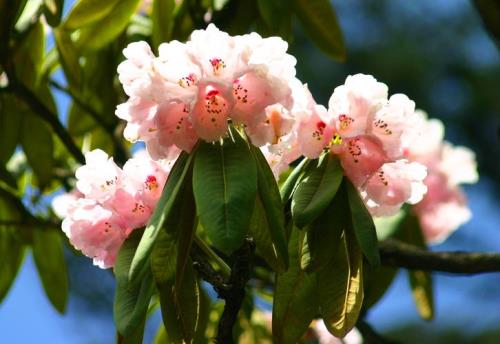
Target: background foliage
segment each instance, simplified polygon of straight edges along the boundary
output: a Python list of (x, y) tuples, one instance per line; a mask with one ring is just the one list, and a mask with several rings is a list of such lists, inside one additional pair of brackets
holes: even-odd
[[(0, 203), (0, 254), (3, 261), (0, 273), (0, 299), (5, 296), (26, 254), (28, 269), (31, 265), (30, 250), (49, 299), (58, 311), (65, 310), (70, 290), (70, 313), (99, 314), (98, 318), (109, 316), (114, 280), (108, 272), (92, 269), (88, 260), (75, 254), (59, 232), (57, 221), (48, 206), (53, 194), (72, 187), (72, 172), (81, 158), (80, 149), (102, 148), (121, 162), (125, 161), (130, 146), (122, 140), (122, 125), (114, 115), (115, 106), (125, 99), (116, 77), (116, 67), (122, 59), (121, 51), (128, 42), (146, 39), (154, 45), (173, 38), (184, 40), (194, 28), (204, 28), (207, 9), (212, 8), (211, 19), (219, 26), (233, 35), (255, 29), (263, 35), (280, 35), (290, 41), (292, 53), (298, 57), (298, 76), (309, 84), (318, 101), (325, 104), (335, 86), (342, 83), (346, 75), (360, 72), (367, 73), (388, 84), (393, 92), (404, 92), (416, 101), (417, 105), (445, 122), (449, 140), (472, 147), (477, 153), (483, 182), (477, 187), (488, 192), (482, 196), (472, 197), (472, 203), (493, 201), (490, 212), (498, 208), (500, 168), (496, 157), (500, 156), (498, 141), (500, 105), (498, 101), (500, 72), (498, 52), (485, 33), (476, 9), (480, 9), (485, 23), (492, 35), (498, 37), (498, 9), (493, 1), (476, 1), (476, 7), (469, 2), (431, 1), (414, 4), (385, 1), (367, 1), (333, 2), (346, 43), (346, 48), (328, 1), (237, 1), (154, 1), (150, 5), (140, 4), (137, 0), (81, 2), (82, 6), (70, 11), (71, 1), (2, 1), (0, 8), (0, 54), (3, 73), (0, 82)], [(476, 213), (473, 231), (494, 235), (500, 227), (498, 215), (486, 213), (488, 208)], [(449, 246), (498, 249), (498, 241), (483, 241), (465, 231), (451, 238)], [(493, 296), (486, 285), (479, 294), (485, 298)], [(0, 321), (9, 309), (8, 304), (0, 306)], [(418, 329), (432, 335), (432, 325)], [(32, 292), (28, 286), (23, 293), (8, 296), (12, 298)], [(65, 260), (68, 264), (70, 288), (66, 276)], [(492, 277), (487, 284), (498, 283), (498, 278)], [(39, 19), (42, 13), (49, 26)], [(472, 303), (482, 304), (476, 298)]]

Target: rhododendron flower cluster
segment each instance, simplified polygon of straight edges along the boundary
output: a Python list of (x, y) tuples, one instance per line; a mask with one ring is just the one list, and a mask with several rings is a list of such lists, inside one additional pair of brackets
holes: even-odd
[(233, 37), (218, 30), (212, 23), (207, 29), (194, 31), (186, 44), (175, 41), (161, 44), (158, 49), (159, 57), (154, 56), (147, 42), (132, 43), (123, 51), (126, 58), (118, 67), (119, 78), (129, 98), (127, 102), (118, 106), (116, 115), (128, 122), (124, 133), (126, 138), (132, 142), (139, 140), (146, 142), (147, 149), (154, 158), (162, 158), (173, 144), (189, 153), (197, 140), (215, 141), (225, 136), (228, 129), (228, 122), (244, 126), (252, 142), (257, 146), (276, 143), (293, 128), (287, 114), (292, 105), (291, 90), (288, 83), (295, 77), (295, 58), (286, 53), (287, 43), (278, 37), (264, 38), (255, 33)]
[(415, 113), (415, 103), (403, 94), (396, 94), (388, 98), (388, 89), (386, 85), (367, 75), (358, 74), (347, 78), (345, 84), (337, 87), (330, 98), (328, 110), (315, 104), (311, 96), (307, 114), (301, 116), (298, 128), (298, 137), (301, 153), (310, 158), (316, 158), (326, 149), (338, 156), (346, 175), (359, 190), (365, 203), (372, 214), (376, 216), (384, 216), (396, 213), (404, 202), (415, 204), (421, 200), (426, 191), (423, 181), (427, 172), (423, 165), (408, 160), (404, 153), (405, 149), (419, 134), (418, 117)]
[(95, 150), (85, 154), (86, 164), (77, 169), (76, 173), (77, 181), (75, 191), (55, 198), (53, 205), (55, 212), (64, 218), (61, 228), (75, 247), (94, 260), (94, 264), (102, 268), (107, 268), (113, 266), (119, 249), (127, 236), (135, 229), (144, 226), (149, 219), (160, 196), (171, 166), (178, 154), (179, 150), (171, 150), (169, 158), (162, 161), (152, 161), (144, 151), (139, 152), (131, 159), (126, 162), (121, 170), (105, 152), (99, 150)]
[(459, 185), (463, 183), (477, 183), (478, 177), (475, 156), (472, 151), (464, 147), (455, 147), (443, 140), (444, 136), (444, 127), (441, 121), (435, 119), (427, 120), (427, 115), (419, 110), (418, 115), (423, 124), (425, 135), (425, 140), (420, 140), (411, 145), (406, 153), (408, 157), (425, 165), (428, 170), (428, 174), (424, 181), (428, 191), (421, 202), (415, 205), (413, 209), (418, 218), (425, 237), (428, 242), (435, 243), (442, 241), (461, 225), (470, 219), (471, 213), (468, 207), (466, 198)]

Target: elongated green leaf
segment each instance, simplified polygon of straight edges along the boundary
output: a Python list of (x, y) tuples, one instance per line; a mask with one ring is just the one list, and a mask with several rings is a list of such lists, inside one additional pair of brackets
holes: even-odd
[(18, 0), (14, 1), (0, 1), (0, 55), (6, 54), (8, 46), (11, 30), (14, 26), (16, 22), (24, 7), (27, 0)]
[(43, 12), (45, 17), (47, 21), (50, 26), (54, 27), (58, 26), (61, 20), (62, 12), (64, 4), (64, 0), (44, 0), (43, 5)]
[(335, 12), (329, 0), (293, 0), (293, 9), (300, 21), (304, 30), (320, 49), (333, 58), (340, 61), (344, 61), (346, 57), (346, 51), (340, 26), (337, 20)]
[(115, 5), (121, 0), (109, 0), (105, 1), (99, 0), (78, 0), (72, 8), (66, 19), (64, 23), (64, 28), (68, 30), (74, 30), (93, 23), (104, 17), (112, 12)]
[(22, 116), (19, 116), (19, 109), (18, 102), (12, 97), (1, 95), (0, 98), (0, 165), (5, 165), (14, 152), (17, 145), (20, 141), (20, 137), (22, 125)]
[(434, 316), (434, 306), (432, 286), (432, 280), (431, 276), (428, 272), (424, 271), (416, 270), (408, 271), (408, 273), (414, 301), (420, 316), (426, 320), (432, 320)]
[(15, 69), (18, 79), (33, 90), (36, 90), (40, 75), (45, 49), (45, 33), (44, 26), (40, 20), (30, 27), (28, 34), (24, 38), (20, 45), (16, 50), (14, 56)]
[(330, 262), (341, 244), (341, 238), (348, 215), (348, 210), (345, 201), (342, 197), (335, 197), (328, 207), (307, 229), (301, 251), (301, 268), (306, 271), (310, 272), (319, 270)]
[(285, 0), (257, 0), (258, 9), (265, 25), (269, 34), (272, 35), (278, 35), (282, 37), (287, 40), (291, 32), (291, 11), (289, 1)]
[(356, 241), (354, 234), (349, 230), (345, 230), (342, 239), (342, 243), (330, 263), (317, 273), (317, 289), (320, 311), (326, 326), (330, 333), (339, 338), (343, 337), (353, 328), (357, 321), (360, 313), (363, 301), (363, 266), (362, 253)]
[[(0, 270), (0, 302), (4, 299), (13, 283), (21, 265), (24, 257), (24, 247), (15, 234), (15, 228), (8, 228), (3, 225), (0, 229), (0, 257), (2, 257), (2, 267)], [(3, 203), (4, 201), (0, 199), (0, 209), (3, 211), (7, 210)], [(1, 220), (6, 220), (2, 215)]]
[(151, 17), (152, 21), (152, 37), (153, 45), (156, 49), (162, 42), (167, 42), (171, 40), (171, 36), (173, 21), (173, 17), (175, 5), (175, 0), (154, 0), (153, 5), (153, 9)]
[(142, 235), (142, 230), (135, 230), (124, 243), (120, 249), (116, 261), (114, 269), (116, 280), (116, 289), (113, 313), (115, 324), (119, 333), (124, 337), (137, 336), (137, 330), (145, 320), (150, 300), (154, 290), (154, 286), (152, 274), (150, 269), (146, 269), (141, 280), (134, 283), (129, 281), (129, 272), (133, 258)]
[(347, 196), (350, 208), (352, 226), (356, 235), (356, 237), (363, 253), (370, 264), (376, 266), (380, 265), (380, 261), (377, 236), (375, 226), (372, 218), (366, 207), (361, 199), (357, 190), (349, 180), (346, 179), (344, 184), (347, 190)]
[[(164, 283), (168, 281), (175, 280), (177, 288), (182, 281), (184, 271), (189, 255), (194, 233), (196, 226), (196, 213), (192, 189), (192, 183), (186, 181), (179, 193), (183, 196), (178, 198), (174, 205), (170, 215), (165, 222), (164, 229), (160, 231), (151, 255), (151, 267), (156, 283)], [(191, 180), (191, 174), (187, 174), (187, 179)]]
[(80, 29), (80, 33), (76, 42), (77, 49), (82, 52), (87, 52), (91, 50), (96, 50), (102, 48), (115, 39), (126, 27), (131, 17), (135, 12), (139, 3), (139, 0), (119, 0), (108, 14), (91, 24)]
[(309, 165), (304, 174), (293, 195), (291, 206), (293, 220), (298, 227), (301, 228), (312, 222), (315, 219), (323, 212), (333, 199), (339, 187), (343, 177), (343, 171), (338, 160), (330, 154), (324, 154), (316, 162)]
[(33, 231), (33, 254), (36, 266), (43, 286), (46, 294), (52, 304), (60, 313), (64, 313), (67, 305), (69, 287), (68, 286), (68, 278), (61, 237), (59, 232), (55, 230), (42, 230), (38, 229)]
[(23, 120), (23, 126), (21, 140), (22, 146), (25, 153), (26, 157), (36, 176), (40, 187), (43, 187), (48, 185), (52, 177), (52, 170), (54, 162), (53, 158), (54, 148), (53, 140), (50, 128), (47, 125), (44, 121), (30, 112), (25, 112)]
[(191, 168), (191, 163), (194, 155), (183, 152), (176, 161), (169, 175), (161, 196), (149, 221), (133, 258), (131, 265), (129, 278), (133, 281), (141, 274), (147, 264), (156, 239), (165, 221), (169, 216), (178, 197), (182, 196), (179, 192), (185, 182), (186, 176)]
[(316, 273), (306, 274), (300, 267), (300, 257), (299, 253), (301, 244), (305, 232), (294, 228), (292, 231), (289, 243), (289, 256), (290, 260), (289, 269), (285, 272), (277, 275), (273, 306), (272, 324), (273, 342), (279, 344), (296, 343), (307, 330), (309, 325), (317, 314), (318, 310), (318, 305), (316, 295)]
[(78, 60), (78, 56), (73, 42), (68, 32), (64, 31), (60, 29), (54, 29), (54, 36), (61, 63), (63, 69), (70, 86), (76, 89), (78, 89), (81, 82), (81, 68)]
[(157, 284), (157, 287), (160, 298), (161, 308), (163, 321), (170, 343), (190, 343), (194, 337), (197, 329), (200, 301), (200, 293), (198, 284), (192, 264), (187, 264), (180, 288), (176, 288), (174, 283), (169, 281)]
[(390, 267), (380, 266), (375, 267), (368, 265), (364, 265), (364, 303), (363, 307), (368, 309), (378, 303), (382, 298), (391, 285), (398, 271), (398, 269)]
[(255, 162), (246, 142), (235, 132), (235, 143), (228, 139), (221, 143), (201, 143), (195, 158), (193, 172), (193, 188), (198, 214), (202, 225), (215, 247), (226, 253), (230, 253), (243, 244), (244, 238), (248, 231), (253, 210), (254, 203), (257, 192), (257, 170)]
[(253, 238), (256, 245), (256, 253), (264, 259), (274, 271), (281, 272), (286, 270), (285, 266), (280, 261), (275, 247), (273, 244), (270, 233), (269, 224), (260, 196), (257, 196), (252, 217), (250, 224), (249, 235)]
[(305, 168), (311, 161), (305, 157), (293, 170), (288, 177), (280, 189), (280, 194), (284, 203), (288, 202), (293, 195), (294, 191), (296, 190), (297, 184), (301, 177)]
[(288, 251), (285, 233), (285, 228), (284, 209), (277, 184), (273, 174), (267, 161), (258, 148), (252, 146), (252, 152), (256, 161), (258, 178), (258, 191), (266, 219), (268, 224), (267, 228), (270, 232), (273, 247), (277, 255), (277, 262), (280, 268), (278, 271), (285, 270), (288, 266)]

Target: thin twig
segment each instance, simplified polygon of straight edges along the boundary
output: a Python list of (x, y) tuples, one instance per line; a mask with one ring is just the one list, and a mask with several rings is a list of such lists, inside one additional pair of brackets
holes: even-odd
[(459, 252), (430, 252), (394, 239), (389, 239), (379, 243), (379, 248), (382, 265), (389, 266), (406, 268), (412, 270), (418, 270), (442, 272), (461, 274), (475, 274), (491, 272), (500, 272), (500, 253)]
[(59, 120), (56, 114), (51, 111), (37, 96), (37, 95), (20, 81), (16, 77), (13, 66), (6, 62), (5, 71), (9, 80), (9, 85), (17, 96), (27, 105), (30, 107), (33, 112), (50, 125), (54, 132), (65, 146), (70, 153), (79, 163), (83, 164), (86, 162), (83, 154), (72, 138)]
[(70, 89), (60, 84), (54, 80), (49, 80), (49, 84), (53, 87), (67, 94), (74, 101), (76, 105), (89, 114), (92, 119), (107, 132), (113, 143), (115, 150), (115, 160), (124, 163), (130, 156), (130, 155), (121, 142), (115, 134), (115, 128), (113, 124), (108, 122), (104, 120), (105, 116), (96, 110), (84, 101), (75, 93)]

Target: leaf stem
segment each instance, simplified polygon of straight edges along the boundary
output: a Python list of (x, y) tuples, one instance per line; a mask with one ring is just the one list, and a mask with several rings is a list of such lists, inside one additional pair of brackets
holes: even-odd
[(231, 274), (231, 270), (229, 266), (202, 240), (195, 233), (194, 240), (195, 242), (198, 247), (208, 256), (215, 261), (220, 268), (221, 268), (221, 272), (223, 273), (224, 277), (228, 278)]

